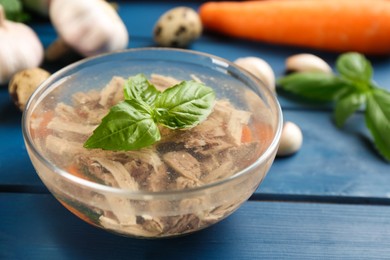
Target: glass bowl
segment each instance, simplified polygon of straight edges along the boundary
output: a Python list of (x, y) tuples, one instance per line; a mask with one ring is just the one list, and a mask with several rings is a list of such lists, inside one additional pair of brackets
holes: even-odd
[[(74, 214), (92, 225), (121, 235), (143, 238), (156, 238), (182, 235), (202, 229), (220, 221), (232, 213), (252, 195), (264, 178), (273, 162), (278, 147), (282, 125), (282, 113), (275, 95), (256, 78), (227, 60), (201, 52), (163, 48), (140, 48), (89, 58), (68, 66), (54, 74), (37, 89), (28, 102), (23, 118), (23, 133), (28, 153), (40, 178), (56, 199)], [(214, 89), (217, 101), (212, 112), (206, 121), (190, 130), (168, 130), (161, 127), (162, 139), (156, 144), (138, 151), (120, 151), (86, 150), (82, 145), (111, 106), (123, 99), (123, 82), (129, 77), (140, 73), (144, 74), (154, 85), (164, 88), (182, 80), (200, 81)]]

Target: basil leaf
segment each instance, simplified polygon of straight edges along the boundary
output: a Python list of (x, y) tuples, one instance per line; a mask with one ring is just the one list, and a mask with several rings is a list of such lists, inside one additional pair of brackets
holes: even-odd
[(103, 118), (101, 123), (94, 131), (92, 136), (85, 142), (84, 147), (87, 148), (99, 148), (107, 150), (136, 150), (150, 145), (161, 139), (158, 127), (154, 121), (147, 106), (144, 102), (132, 99), (120, 103), (112, 107), (107, 115)]
[(362, 55), (358, 53), (350, 52), (352, 53), (347, 53), (340, 55), (336, 62), (336, 67), (338, 72), (344, 77), (353, 81), (364, 82), (368, 83), (371, 79), (373, 75), (373, 69), (371, 63)]
[(370, 131), (374, 139), (374, 142), (378, 150), (386, 160), (390, 161), (390, 93), (384, 90), (380, 89), (374, 89), (369, 93), (367, 95), (367, 104), (365, 118), (367, 127)]
[(184, 81), (166, 90), (157, 98), (155, 107), (157, 114), (158, 122), (171, 129), (192, 127), (198, 124), (202, 121), (206, 119), (211, 112), (214, 104), (215, 96), (213, 89), (195, 81)]
[(334, 112), (335, 122), (338, 127), (342, 127), (347, 119), (357, 110), (364, 104), (366, 99), (364, 98), (366, 97), (363, 93), (357, 92), (349, 92), (339, 99), (336, 103)]
[(167, 89), (162, 93), (155, 88), (142, 74), (138, 74), (127, 81), (124, 87), (124, 91), (125, 101), (122, 102), (112, 107), (109, 112), (102, 120), (101, 124), (95, 129), (93, 133), (84, 144), (84, 148), (99, 148), (109, 150), (136, 150), (150, 145), (161, 139), (161, 137), (157, 123), (165, 125), (171, 128), (188, 128), (196, 125), (205, 119), (211, 113), (215, 98), (214, 90), (200, 83), (192, 81), (185, 81), (172, 87)]
[(303, 72), (301, 73), (293, 73), (279, 79), (278, 84), (282, 86), (283, 89), (306, 98), (321, 101), (330, 101), (334, 100), (345, 91), (350, 88), (347, 83), (337, 77), (337, 76), (326, 73), (316, 72)]
[(136, 99), (141, 100), (145, 102), (150, 105), (154, 103), (156, 99), (161, 92), (155, 88), (155, 86), (151, 84), (143, 74), (137, 74), (136, 76), (132, 77), (131, 77), (125, 82), (124, 89), (124, 96), (126, 100), (132, 99)]

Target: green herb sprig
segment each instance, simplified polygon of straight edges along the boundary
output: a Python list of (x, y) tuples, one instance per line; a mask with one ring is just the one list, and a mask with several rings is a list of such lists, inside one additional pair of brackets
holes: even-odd
[(160, 124), (171, 129), (181, 129), (194, 127), (207, 118), (211, 112), (215, 101), (215, 94), (212, 88), (208, 87), (201, 83), (193, 81), (184, 81), (161, 92), (152, 84), (150, 83), (144, 75), (139, 74), (133, 77), (130, 77), (124, 86), (124, 94), (125, 100), (112, 107), (109, 112), (102, 120), (101, 124), (95, 129), (93, 133), (84, 144), (84, 148), (99, 148), (107, 150), (136, 150), (151, 145), (160, 140), (161, 136), (158, 126)]
[(373, 80), (373, 68), (370, 62), (362, 54), (351, 52), (340, 55), (336, 62), (336, 69), (339, 74), (332, 74), (316, 72), (299, 72), (288, 75), (279, 79), (278, 84), (285, 90), (308, 99), (319, 101), (335, 101), (334, 114), (335, 123), (338, 127), (342, 127), (350, 116), (360, 108), (364, 109), (366, 125), (372, 135), (375, 146), (381, 155), (388, 161), (390, 161), (390, 92), (377, 86)]
[(22, 2), (19, 0), (0, 0), (0, 4), (4, 9), (5, 14), (7, 19), (10, 20), (18, 22), (24, 22), (28, 20), (29, 20), (30, 16), (25, 12), (24, 13)]

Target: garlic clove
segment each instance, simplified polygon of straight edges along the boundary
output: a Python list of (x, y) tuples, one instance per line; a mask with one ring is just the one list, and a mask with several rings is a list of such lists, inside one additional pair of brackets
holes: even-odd
[(275, 92), (275, 76), (273, 71), (271, 67), (267, 62), (260, 58), (256, 57), (244, 57), (242, 58), (238, 58), (238, 59), (234, 61), (234, 63), (250, 72), (256, 77), (262, 81), (268, 88), (274, 92)]
[(61, 39), (68, 45), (80, 54), (87, 57), (109, 52), (120, 50), (127, 48), (129, 36), (126, 26), (112, 6), (104, 0), (52, 0), (50, 5), (49, 14), (52, 22)]
[(50, 75), (50, 73), (40, 68), (32, 68), (20, 71), (13, 76), (9, 83), (8, 88), (9, 93), (16, 106), (22, 111), (23, 111), (28, 100), (31, 95), (43, 81), (47, 79)]
[(330, 66), (322, 59), (317, 56), (316, 56), (312, 54), (305, 53), (301, 54), (298, 54), (291, 56), (286, 59), (286, 70), (289, 72), (317, 72), (332, 73), (332, 70)]
[(203, 29), (201, 21), (199, 16), (197, 12), (191, 8), (185, 7), (176, 7), (166, 12), (159, 18), (154, 27), (153, 31), (154, 35), (153, 37), (155, 42), (159, 45), (165, 47), (185, 47), (197, 39), (201, 34)]
[(287, 121), (289, 122), (285, 122), (282, 131), (279, 147), (277, 152), (277, 156), (287, 156), (291, 155), (295, 153), (301, 148), (303, 140), (303, 136), (301, 130), (295, 123)]
[(0, 79), (0, 84), (7, 83), (12, 76), (12, 75), (21, 70), (28, 68), (36, 67), (40, 65), (43, 59), (43, 46), (35, 32), (31, 28), (24, 24), (6, 20), (3, 8), (0, 4)]

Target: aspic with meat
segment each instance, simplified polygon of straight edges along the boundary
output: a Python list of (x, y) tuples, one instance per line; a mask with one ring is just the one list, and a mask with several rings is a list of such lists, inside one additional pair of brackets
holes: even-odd
[[(33, 134), (39, 138), (40, 147), (58, 167), (65, 169), (73, 168), (71, 172), (84, 179), (108, 186), (136, 192), (141, 191), (159, 192), (189, 189), (203, 186), (229, 177), (253, 163), (262, 151), (264, 144), (256, 138), (248, 138), (243, 136), (251, 121), (252, 113), (238, 109), (227, 99), (217, 100), (213, 110), (206, 120), (191, 129), (181, 130), (174, 130), (163, 127), (160, 128), (161, 140), (149, 147), (133, 151), (113, 151), (83, 148), (83, 143), (112, 106), (123, 100), (123, 86), (125, 79), (121, 77), (115, 77), (100, 91), (96, 90), (74, 93), (71, 104), (58, 103), (52, 113), (45, 119), (40, 118), (37, 122), (32, 122)], [(107, 196), (104, 198), (111, 210), (90, 209), (96, 215), (95, 224), (124, 233), (139, 236), (163, 236), (169, 234), (182, 233), (216, 221), (229, 213), (234, 207), (212, 208), (200, 215), (193, 214), (165, 217), (131, 216), (133, 206), (129, 201)], [(152, 74), (150, 80), (157, 88), (163, 89), (179, 82), (175, 78)], [(183, 200), (176, 203), (175, 207), (191, 207), (191, 203), (200, 203), (190, 200)], [(147, 207), (171, 207), (174, 205), (154, 205), (150, 203)], [(43, 134), (41, 130), (44, 119), (46, 128)]]

